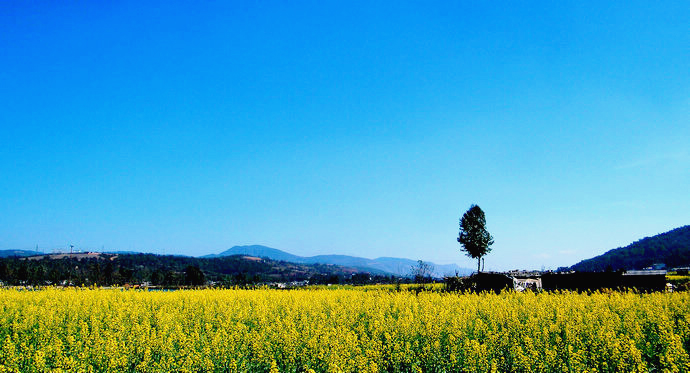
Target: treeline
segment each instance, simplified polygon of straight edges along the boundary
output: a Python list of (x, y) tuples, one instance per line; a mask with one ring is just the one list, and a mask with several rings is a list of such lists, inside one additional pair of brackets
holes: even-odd
[(600, 271), (609, 271), (643, 269), (658, 263), (663, 263), (669, 268), (690, 266), (690, 226), (685, 226), (655, 236), (642, 239), (622, 248), (611, 250), (602, 255), (582, 261), (569, 268), (571, 270), (587, 272)]
[(222, 286), (238, 286), (285, 282), (302, 282), (307, 281), (311, 284), (364, 284), (401, 282), (399, 278), (355, 272), (344, 267), (315, 264), (299, 264), (240, 256), (232, 256), (216, 258), (199, 258), (179, 256), (165, 256), (150, 254), (100, 254), (99, 256), (85, 258), (69, 257), (54, 259), (49, 255), (30, 258), (0, 258), (0, 282), (5, 285), (30, 285), (35, 286), (58, 285), (88, 286), (95, 285), (107, 286), (131, 284), (145, 284), (164, 287), (211, 285)]

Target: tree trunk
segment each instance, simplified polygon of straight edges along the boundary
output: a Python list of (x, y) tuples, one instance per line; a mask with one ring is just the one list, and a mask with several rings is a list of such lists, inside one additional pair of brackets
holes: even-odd
[(477, 273), (480, 273), (480, 268), (481, 258), (478, 258), (478, 268)]

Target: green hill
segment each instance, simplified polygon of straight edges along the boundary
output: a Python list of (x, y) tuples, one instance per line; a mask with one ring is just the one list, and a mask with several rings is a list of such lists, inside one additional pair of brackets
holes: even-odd
[(690, 225), (649, 237), (644, 238), (624, 247), (611, 250), (599, 256), (582, 261), (570, 267), (571, 270), (582, 271), (629, 270), (646, 268), (654, 264), (661, 263), (665, 264), (667, 268), (690, 266)]

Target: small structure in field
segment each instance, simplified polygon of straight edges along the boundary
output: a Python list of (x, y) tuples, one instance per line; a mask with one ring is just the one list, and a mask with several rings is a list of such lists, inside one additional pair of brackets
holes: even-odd
[(513, 289), (520, 292), (527, 290), (536, 291), (542, 290), (542, 282), (540, 277), (529, 277), (525, 278), (513, 277)]

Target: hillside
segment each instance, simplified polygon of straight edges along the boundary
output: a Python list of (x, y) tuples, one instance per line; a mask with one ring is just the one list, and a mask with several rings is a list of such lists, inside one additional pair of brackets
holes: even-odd
[[(402, 258), (382, 257), (374, 259), (343, 255), (320, 255), (308, 257), (297, 256), (277, 249), (259, 245), (251, 245), (247, 246), (235, 246), (219, 254), (206, 255), (205, 257), (220, 257), (232, 255), (248, 255), (295, 263), (310, 264), (327, 264), (350, 267), (358, 270), (364, 272), (381, 275), (410, 276), (412, 270), (417, 264), (416, 260)], [(472, 269), (462, 268), (454, 264), (442, 265), (428, 263), (434, 267), (432, 275), (438, 278), (457, 273), (461, 275), (471, 274)]]
[(652, 237), (647, 237), (621, 248), (616, 248), (596, 257), (582, 261), (570, 267), (571, 270), (582, 271), (629, 270), (645, 268), (657, 263), (663, 263), (669, 268), (685, 266), (690, 265), (690, 224)]

